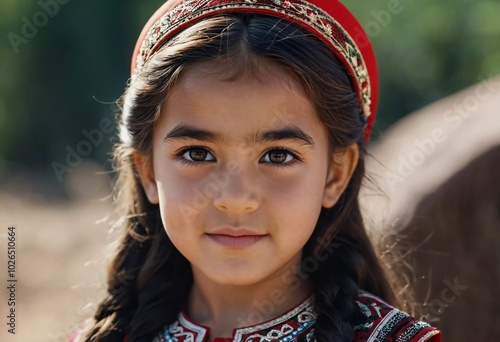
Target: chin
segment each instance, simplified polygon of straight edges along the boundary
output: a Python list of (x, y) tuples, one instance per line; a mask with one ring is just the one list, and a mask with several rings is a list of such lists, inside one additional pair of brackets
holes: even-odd
[(214, 270), (209, 273), (205, 273), (206, 276), (215, 283), (226, 286), (248, 286), (256, 284), (260, 282), (267, 277), (262, 271), (262, 268), (257, 269), (254, 271), (246, 267), (238, 267), (238, 269), (231, 269), (225, 268), (222, 270)]

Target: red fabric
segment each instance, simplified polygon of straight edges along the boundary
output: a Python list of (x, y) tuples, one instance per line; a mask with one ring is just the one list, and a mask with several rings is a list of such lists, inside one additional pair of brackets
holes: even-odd
[[(364, 131), (364, 135), (365, 141), (368, 141), (371, 134), (378, 104), (379, 87), (378, 80), (378, 72), (375, 55), (369, 39), (362, 26), (349, 10), (339, 0), (309, 0), (308, 2), (318, 7), (335, 19), (355, 42), (363, 57), (367, 70), (370, 81), (371, 101), (370, 107), (371, 113), (367, 119), (367, 126)], [(165, 14), (183, 2), (185, 0), (169, 0), (161, 6), (149, 20), (143, 29), (136, 44), (132, 58), (131, 67), (131, 73), (133, 76), (136, 65), (137, 57), (140, 52), (143, 40), (154, 24)], [(310, 28), (305, 22), (274, 11), (261, 8), (249, 10), (248, 8), (239, 8), (224, 9), (222, 8), (216, 12), (209, 13), (205, 16), (212, 16), (216, 14), (234, 12), (260, 13), (283, 17), (300, 25), (316, 34), (321, 40), (325, 39)], [(160, 39), (159, 42), (168, 39), (172, 35), (197, 21), (201, 20), (204, 16), (200, 16), (193, 20), (182, 23), (170, 34)], [(214, 0), (209, 3), (225, 4), (234, 2), (231, 0)], [(337, 53), (341, 60), (347, 65), (345, 58)], [(357, 90), (358, 97), (362, 95)], [(297, 0), (287, 0), (293, 2)], [(179, 16), (184, 16), (182, 12)], [(347, 69), (351, 69), (350, 65)]]
[[(355, 332), (352, 341), (355, 342), (362, 342), (367, 341), (370, 337), (378, 341), (394, 342), (399, 341), (409, 341), (411, 342), (424, 341), (441, 342), (441, 332), (435, 328), (424, 322), (419, 321), (395, 308), (388, 304), (378, 297), (367, 293), (363, 293), (358, 297), (357, 302), (361, 311), (366, 318), (366, 322), (356, 322)], [(427, 339), (423, 340), (424, 336)]]

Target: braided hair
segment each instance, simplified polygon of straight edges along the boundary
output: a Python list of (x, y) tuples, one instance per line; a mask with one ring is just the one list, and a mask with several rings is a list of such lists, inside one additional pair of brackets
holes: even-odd
[(255, 58), (264, 58), (276, 62), (302, 86), (314, 105), (318, 116), (327, 128), (331, 155), (356, 142), (361, 152), (359, 161), (348, 186), (334, 207), (322, 209), (313, 234), (304, 247), (303, 260), (310, 260), (320, 251), (328, 257), (316, 262), (306, 271), (312, 282), (318, 316), (315, 326), (317, 342), (350, 341), (357, 312), (355, 302), (360, 289), (369, 291), (392, 304), (397, 304), (390, 281), (377, 257), (365, 230), (358, 201), (358, 195), (364, 175), (364, 149), (363, 132), (366, 122), (347, 73), (333, 52), (317, 38), (296, 24), (270, 16), (255, 14), (232, 14), (211, 17), (188, 27), (171, 39), (145, 64), (141, 74), (131, 83), (118, 103), (121, 111), (117, 118), (121, 140), (114, 147), (114, 166), (118, 173), (115, 194), (116, 203), (121, 204), (124, 230), (115, 256), (108, 271), (108, 292), (94, 316), (95, 322), (85, 335), (85, 342), (122, 341), (128, 335), (128, 342), (151, 342), (155, 334), (168, 324), (173, 322), (186, 299), (193, 280), (189, 263), (171, 243), (162, 225), (158, 205), (149, 203), (140, 182), (133, 156), (135, 150), (146, 156), (152, 154), (151, 135), (166, 96), (187, 67), (198, 62), (221, 61), (226, 71), (232, 72), (231, 79), (236, 79), (251, 68)]

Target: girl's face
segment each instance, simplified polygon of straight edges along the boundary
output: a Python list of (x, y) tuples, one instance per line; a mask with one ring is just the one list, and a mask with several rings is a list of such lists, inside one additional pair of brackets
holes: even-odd
[(195, 280), (228, 285), (249, 285), (272, 279), (277, 280), (299, 268), (302, 249), (312, 233), (318, 219), (321, 207), (332, 207), (345, 188), (357, 162), (358, 148), (354, 143), (343, 154), (334, 156), (336, 163), (328, 164), (329, 154), (327, 130), (317, 117), (312, 105), (299, 86), (284, 70), (270, 62), (262, 62), (259, 80), (249, 76), (233, 81), (220, 81), (210, 64), (197, 64), (186, 71), (170, 92), (154, 131), (152, 160), (136, 154), (136, 161), (143, 186), (150, 202), (158, 204), (166, 232), (175, 246), (191, 263)]

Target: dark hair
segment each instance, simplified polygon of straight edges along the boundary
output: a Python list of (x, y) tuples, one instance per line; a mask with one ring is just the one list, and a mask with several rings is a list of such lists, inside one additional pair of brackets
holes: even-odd
[(119, 103), (123, 113), (118, 118), (121, 140), (114, 148), (114, 165), (119, 175), (116, 186), (116, 202), (123, 205), (124, 231), (117, 253), (108, 272), (108, 295), (100, 304), (94, 318), (96, 322), (87, 334), (86, 341), (123, 341), (124, 335), (128, 335), (128, 342), (149, 341), (167, 324), (173, 322), (187, 297), (192, 281), (190, 265), (169, 240), (162, 225), (158, 206), (149, 203), (139, 180), (133, 157), (134, 150), (148, 157), (152, 151), (151, 135), (166, 96), (184, 71), (195, 63), (211, 62), (229, 72), (227, 80), (234, 80), (249, 72), (255, 74), (255, 61), (260, 58), (277, 64), (294, 77), (314, 104), (317, 114), (328, 130), (331, 155), (356, 142), (361, 152), (359, 161), (347, 188), (335, 206), (329, 209), (322, 208), (314, 233), (304, 248), (303, 258), (311, 258), (318, 249), (333, 251), (326, 261), (318, 262), (317, 267), (309, 272), (316, 298), (315, 303), (318, 315), (315, 327), (317, 341), (349, 341), (352, 336), (352, 320), (357, 311), (355, 303), (359, 290), (363, 289), (381, 297), (393, 305), (397, 302), (386, 273), (380, 264), (365, 230), (358, 201), (358, 195), (364, 175), (364, 149), (363, 132), (366, 122), (346, 71), (334, 53), (322, 42), (299, 26), (288, 21), (265, 15), (233, 14), (208, 18), (187, 28), (165, 44), (145, 65), (140, 75), (132, 81)]

